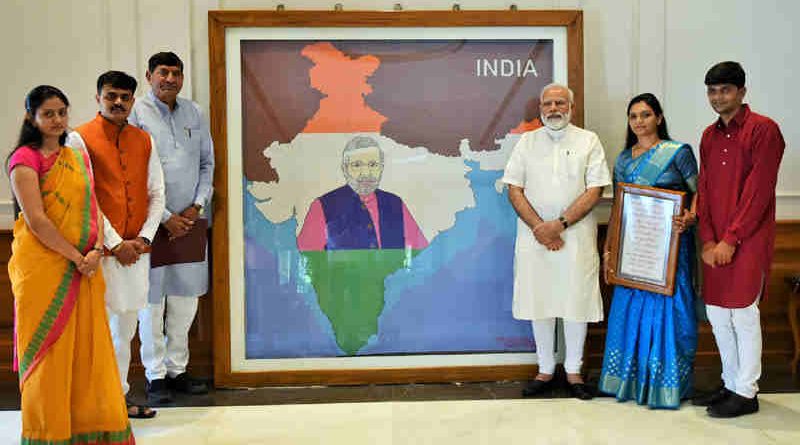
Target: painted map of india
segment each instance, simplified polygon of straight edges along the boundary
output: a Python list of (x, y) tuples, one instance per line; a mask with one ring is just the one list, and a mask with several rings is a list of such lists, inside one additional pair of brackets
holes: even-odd
[[(439, 232), (454, 225), (456, 212), (475, 204), (464, 175), (465, 167), (461, 159), (433, 154), (423, 147), (407, 147), (381, 135), (381, 127), (388, 119), (366, 104), (365, 97), (373, 91), (366, 79), (379, 67), (380, 61), (369, 54), (351, 59), (328, 42), (307, 45), (300, 53), (315, 63), (309, 71), (310, 85), (324, 95), (317, 111), (309, 120), (301, 132), (288, 144), (273, 144), (263, 152), (277, 172), (288, 171), (301, 159), (315, 159), (302, 173), (293, 169), (293, 175), (282, 175), (279, 182), (254, 182), (248, 189), (259, 202), (257, 206), (271, 221), (278, 222), (295, 217), (300, 235), (310, 207), (315, 199), (344, 185), (341, 168), (342, 149), (356, 136), (368, 137), (375, 141), (383, 152), (385, 168), (380, 179), (380, 187), (402, 198), (402, 203), (416, 219), (426, 246)], [(423, 245), (404, 245), (393, 248), (356, 248), (332, 250), (299, 246), (305, 262), (306, 273), (317, 295), (319, 307), (331, 323), (338, 346), (348, 355), (356, 354), (378, 331), (378, 318), (384, 309), (385, 279), (403, 267), (408, 267)], [(447, 204), (429, 205), (429, 189), (423, 184), (407, 181), (408, 175), (414, 175), (434, 186), (440, 182), (442, 187), (462, 191), (448, 194)]]
[[(317, 294), (320, 307), (332, 324), (337, 344), (348, 355), (354, 354), (366, 344), (369, 338), (378, 332), (378, 318), (384, 308), (384, 279), (402, 266), (405, 253), (403, 249), (369, 249), (309, 250), (302, 251), (308, 266), (308, 275)], [(331, 44), (324, 42), (307, 46), (301, 53), (316, 64), (310, 71), (311, 85), (327, 96), (320, 103), (319, 110), (303, 129), (303, 133), (380, 133), (380, 126), (387, 118), (365, 105), (364, 97), (372, 91), (366, 79), (378, 68), (379, 59), (368, 55), (353, 59), (348, 58)], [(413, 249), (410, 254), (414, 256), (419, 252)]]
[[(379, 354), (409, 350), (423, 344), (410, 336), (383, 337), (397, 331), (393, 320), (416, 319), (420, 334), (442, 328), (422, 321), (438, 313), (431, 310), (454, 302), (450, 321), (466, 320), (509, 308), (480, 297), (496, 290), (510, 269), (505, 253), (492, 263), (489, 252), (513, 241), (514, 216), (508, 209), (500, 176), (518, 135), (539, 123), (526, 114), (527, 100), (553, 73), (539, 68), (542, 79), (481, 78), (475, 74), (476, 60), (497, 55), (492, 42), (461, 43), (445, 41), (403, 46), (364, 42), (286, 42), (272, 53), (257, 45), (244, 48), (244, 162), (246, 198), (269, 225), (251, 231), (247, 265), (253, 295), (310, 295), (313, 300), (295, 301), (286, 310), (297, 315), (304, 305), (330, 328), (338, 355)], [(396, 295), (412, 293), (423, 296), (431, 283), (469, 283), (472, 278), (482, 281), (473, 287), (478, 303), (459, 303), (457, 296), (435, 293), (424, 303), (431, 312), (407, 310), (382, 318), (395, 305), (411, 305), (414, 301), (399, 302)], [(551, 57), (551, 46), (527, 42), (504, 44), (513, 54), (496, 56), (525, 59), (541, 49), (544, 58)], [(465, 263), (485, 270), (485, 276), (476, 272), (460, 274), (458, 251), (488, 252)], [(508, 348), (498, 336), (473, 339), (479, 350)], [(518, 329), (505, 311), (483, 331)], [(280, 343), (294, 344), (289, 353), (300, 348), (275, 329), (269, 348), (281, 349)], [(267, 275), (266, 251), (275, 252), (277, 282)], [(248, 313), (269, 315), (263, 300), (248, 300)], [(270, 324), (251, 322), (247, 332), (268, 332)], [(280, 84), (296, 82), (296, 87), (275, 90), (268, 83), (273, 77)], [(449, 79), (428, 74), (448, 70), (454, 73)], [(309, 343), (308, 354), (328, 354)], [(295, 233), (285, 237), (277, 233), (285, 228)], [(292, 326), (315, 325), (295, 319)], [(247, 347), (259, 351), (262, 345), (255, 341)], [(479, 108), (467, 109), (467, 102), (480, 104)], [(481, 199), (482, 211), (471, 213)], [(499, 263), (502, 273), (492, 271)], [(439, 336), (429, 336), (433, 345)]]

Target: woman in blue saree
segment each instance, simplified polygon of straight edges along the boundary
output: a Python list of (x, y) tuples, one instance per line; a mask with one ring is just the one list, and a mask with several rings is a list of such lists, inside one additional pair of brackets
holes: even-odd
[[(689, 145), (670, 140), (664, 115), (660, 103), (654, 95), (647, 93), (632, 98), (628, 106), (628, 125), (625, 149), (618, 155), (614, 168), (614, 184), (623, 182), (687, 192), (691, 198), (691, 206), (674, 219), (673, 228), (681, 234), (674, 294), (669, 296), (619, 285), (615, 286), (608, 322), (604, 359), (599, 385), (599, 391), (615, 396), (620, 402), (633, 399), (652, 408), (678, 409), (682, 399), (689, 397), (692, 389), (693, 368), (697, 339), (692, 266), (695, 255), (693, 231), (688, 229), (696, 222), (697, 161)], [(607, 237), (603, 256), (604, 272), (608, 273), (609, 246)]]

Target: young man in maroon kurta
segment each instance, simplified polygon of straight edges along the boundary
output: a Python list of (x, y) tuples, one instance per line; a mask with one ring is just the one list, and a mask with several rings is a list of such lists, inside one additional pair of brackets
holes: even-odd
[(706, 405), (711, 417), (733, 417), (758, 412), (757, 383), (760, 376), (762, 340), (758, 302), (766, 296), (766, 286), (774, 245), (776, 204), (775, 193), (778, 172), (785, 146), (784, 140), (777, 124), (769, 118), (752, 112), (743, 101), (746, 92), (744, 71), (737, 62), (722, 62), (713, 66), (706, 75), (707, 95), (712, 108), (719, 114), (719, 119), (703, 132), (700, 148), (701, 162), (698, 189), (699, 234), (703, 245), (702, 255), (704, 280), (703, 296), (721, 358), (724, 386), (712, 393), (694, 400), (695, 405)]

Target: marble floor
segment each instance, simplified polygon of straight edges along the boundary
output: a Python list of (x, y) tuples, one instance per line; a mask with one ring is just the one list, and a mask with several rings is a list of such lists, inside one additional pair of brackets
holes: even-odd
[[(157, 407), (159, 412), (155, 419), (132, 421), (138, 444), (242, 445), (261, 444), (341, 444), (346, 445), (503, 444), (677, 444), (681, 445), (752, 444), (800, 444), (800, 376), (793, 376), (785, 366), (765, 368), (760, 383), (760, 413), (736, 419), (721, 420), (709, 418), (703, 409), (686, 403), (677, 411), (650, 410), (632, 403), (618, 403), (614, 398), (602, 397), (586, 403), (570, 398), (565, 388), (559, 387), (541, 399), (520, 399), (520, 393), (525, 381), (375, 385), (246, 388), (238, 389), (214, 389), (202, 396), (177, 395), (173, 404)], [(15, 385), (0, 385), (0, 444), (18, 444), (20, 427), (19, 394)], [(695, 385), (701, 391), (715, 387), (719, 381), (719, 368), (702, 368), (695, 371)], [(131, 398), (140, 403), (146, 400), (142, 376), (133, 376)], [(589, 383), (598, 381), (597, 370), (587, 375)]]
[[(586, 402), (566, 398), (470, 400), (297, 404), (253, 406), (222, 406), (161, 408), (156, 420), (134, 420), (133, 425), (138, 445), (170, 444), (246, 445), (255, 444), (412, 444), (416, 445), (431, 444), (628, 444), (800, 444), (800, 394), (760, 394), (761, 410), (759, 414), (721, 421), (707, 417), (703, 409), (686, 404), (678, 411), (654, 411), (629, 403), (619, 403), (609, 397)], [(18, 444), (20, 411), (2, 411), (0, 415), (0, 444)]]

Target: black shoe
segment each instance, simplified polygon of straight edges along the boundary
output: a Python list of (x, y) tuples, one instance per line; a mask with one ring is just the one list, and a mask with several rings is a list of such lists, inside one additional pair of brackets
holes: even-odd
[(692, 398), (692, 405), (697, 406), (704, 406), (709, 407), (721, 402), (728, 398), (733, 393), (723, 386), (722, 386), (711, 392), (706, 393), (696, 396)]
[(522, 392), (522, 397), (534, 397), (542, 394), (551, 390), (553, 387), (555, 380), (556, 379), (552, 378), (548, 381), (540, 380), (533, 380), (528, 383), (524, 388)]
[(155, 379), (148, 382), (146, 386), (148, 403), (152, 405), (158, 405), (172, 402), (172, 396), (167, 386), (165, 379)]
[(194, 379), (184, 372), (173, 378), (167, 376), (166, 380), (168, 387), (175, 391), (181, 392), (186, 394), (195, 395), (199, 395), (208, 393), (208, 388), (206, 383)]
[(143, 405), (139, 405), (131, 400), (126, 395), (125, 399), (128, 417), (128, 418), (143, 419), (149, 419), (155, 417), (157, 411), (150, 408), (150, 407)]
[(748, 398), (732, 392), (725, 400), (709, 407), (707, 411), (711, 417), (720, 418), (731, 418), (754, 413), (759, 412), (759, 405), (757, 397)]
[(582, 400), (591, 400), (594, 396), (594, 392), (592, 388), (583, 383), (568, 383), (568, 388), (571, 395), (575, 398)]

